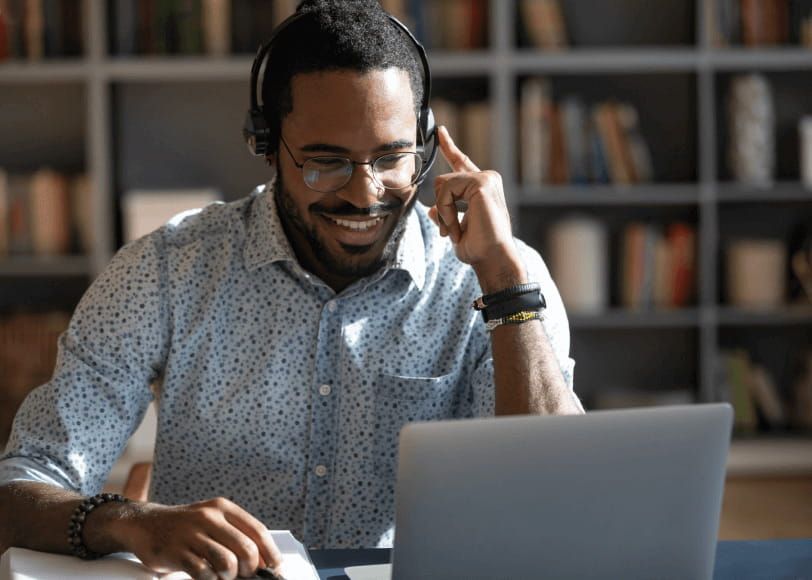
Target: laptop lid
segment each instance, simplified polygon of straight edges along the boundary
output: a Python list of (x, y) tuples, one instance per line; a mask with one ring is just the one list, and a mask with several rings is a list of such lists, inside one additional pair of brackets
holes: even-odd
[(396, 527), (393, 555), (393, 580), (575, 578), (712, 578), (726, 463), (732, 425), (732, 408), (727, 404), (696, 405), (592, 412), (579, 416), (526, 416), (408, 424), (401, 432), (396, 490)]

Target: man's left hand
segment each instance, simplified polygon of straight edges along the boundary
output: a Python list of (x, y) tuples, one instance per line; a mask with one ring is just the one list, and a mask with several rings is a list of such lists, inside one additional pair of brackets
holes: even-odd
[[(435, 180), (435, 205), (429, 211), (429, 216), (439, 227), (441, 236), (450, 236), (458, 259), (474, 267), (484, 292), (525, 281), (524, 269), (515, 246), (501, 178), (498, 172), (490, 170), (481, 171), (454, 143), (445, 127), (437, 128), (440, 150), (454, 172), (438, 176)], [(463, 217), (458, 219), (457, 201), (462, 201), (468, 207)]]

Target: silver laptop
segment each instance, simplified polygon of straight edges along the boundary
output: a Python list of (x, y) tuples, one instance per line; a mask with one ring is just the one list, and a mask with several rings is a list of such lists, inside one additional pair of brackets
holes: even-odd
[(696, 579), (712, 577), (727, 456), (732, 425), (732, 408), (726, 404), (696, 405), (592, 412), (582, 416), (522, 417), (417, 423), (401, 430), (396, 498), (396, 524), (392, 570), (392, 580), (588, 578), (653, 578)]

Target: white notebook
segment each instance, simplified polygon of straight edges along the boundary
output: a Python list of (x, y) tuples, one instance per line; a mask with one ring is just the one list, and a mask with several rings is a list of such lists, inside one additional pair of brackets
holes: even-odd
[[(133, 554), (127, 553), (112, 554), (97, 560), (85, 561), (72, 556), (48, 553), (13, 547), (6, 551), (0, 559), (0, 580), (90, 580), (94, 579), (115, 580), (188, 580), (189, 576), (183, 572), (161, 575), (145, 567)], [(288, 580), (319, 580), (318, 574), (310, 559), (305, 547), (287, 530), (271, 530), (271, 536), (283, 555), (283, 563), (279, 573)]]

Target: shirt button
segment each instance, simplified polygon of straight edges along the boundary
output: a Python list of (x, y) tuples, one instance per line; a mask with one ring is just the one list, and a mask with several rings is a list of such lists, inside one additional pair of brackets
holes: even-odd
[(327, 307), (330, 312), (335, 312), (338, 306), (337, 306), (336, 302), (332, 301), (331, 301), (327, 303)]
[(318, 477), (323, 477), (327, 474), (327, 470), (326, 466), (322, 465), (319, 465), (315, 467), (314, 472)]
[(319, 391), (320, 395), (325, 396), (327, 396), (331, 394), (331, 386), (327, 384), (324, 384), (319, 387)]

